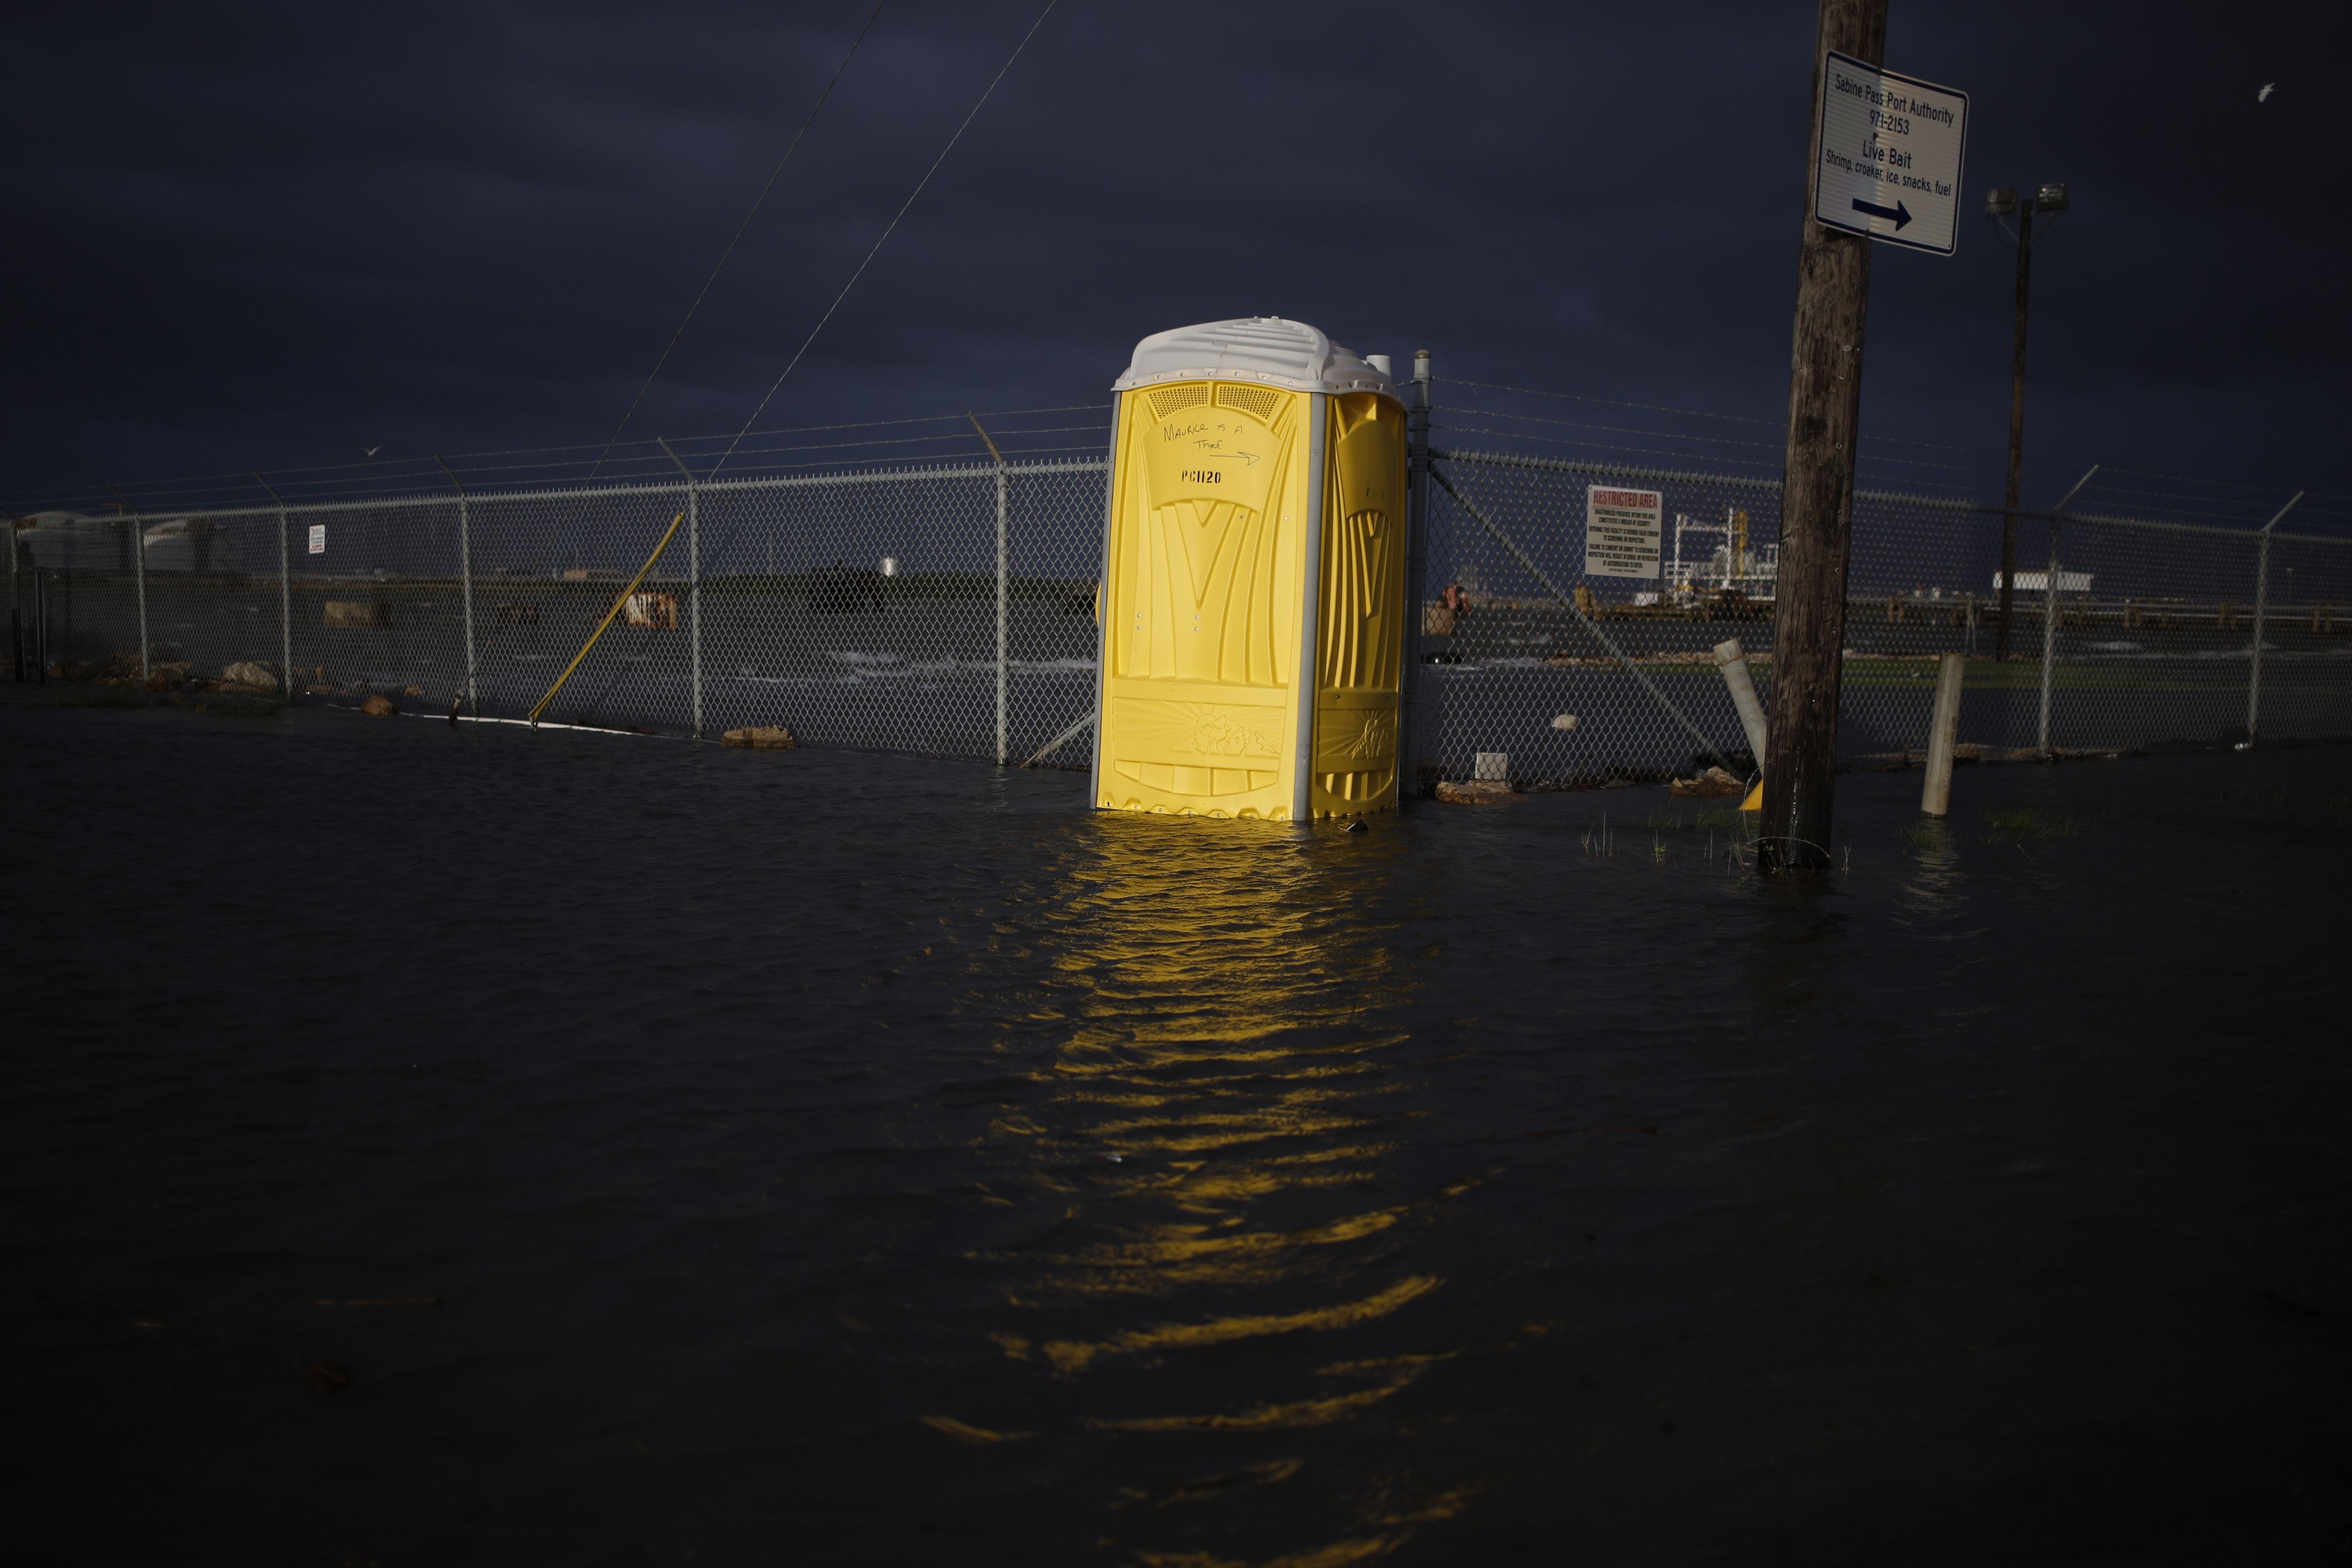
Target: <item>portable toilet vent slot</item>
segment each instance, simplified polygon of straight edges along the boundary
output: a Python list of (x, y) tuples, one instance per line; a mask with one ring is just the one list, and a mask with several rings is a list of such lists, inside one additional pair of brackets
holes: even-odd
[(1313, 328), (1276, 317), (1189, 327), (1144, 339), (1119, 381), (1107, 532), (1094, 787), (1097, 807), (1177, 814), (1300, 821), (1393, 809), (1398, 790), (1397, 739), (1404, 603), (1405, 412), (1387, 374)]

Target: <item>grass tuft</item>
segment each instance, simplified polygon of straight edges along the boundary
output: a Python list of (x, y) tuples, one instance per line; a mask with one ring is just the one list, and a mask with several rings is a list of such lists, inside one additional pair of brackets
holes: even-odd
[(1981, 817), (1990, 841), (2000, 843), (2077, 836), (2084, 826), (2081, 819), (2053, 814), (2033, 806), (1988, 808)]

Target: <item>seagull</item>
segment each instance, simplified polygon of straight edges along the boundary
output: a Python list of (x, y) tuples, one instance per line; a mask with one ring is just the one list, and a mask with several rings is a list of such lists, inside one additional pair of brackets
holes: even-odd
[(2257, 91), (2257, 103), (2267, 101), (2268, 97), (2275, 90), (2276, 83), (2273, 82), (2263, 87)]
[(363, 449), (363, 455), (372, 458), (382, 448), (378, 446), (371, 446)]

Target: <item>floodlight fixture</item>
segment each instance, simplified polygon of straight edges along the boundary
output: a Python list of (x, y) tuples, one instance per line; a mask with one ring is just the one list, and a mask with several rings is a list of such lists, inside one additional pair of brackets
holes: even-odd
[(2066, 210), (2068, 204), (2067, 186), (2062, 183), (2042, 184), (2036, 199), (2037, 207), (2043, 213), (2053, 214)]
[(1999, 218), (2011, 215), (2015, 213), (2017, 202), (2017, 192), (2012, 188), (1994, 188), (1988, 193), (1985, 213), (1988, 217)]

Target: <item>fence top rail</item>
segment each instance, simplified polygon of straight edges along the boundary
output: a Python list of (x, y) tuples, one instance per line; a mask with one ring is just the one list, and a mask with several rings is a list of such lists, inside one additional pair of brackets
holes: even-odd
[[(473, 507), (550, 500), (583, 500), (629, 497), (683, 497), (689, 487), (686, 481), (674, 479), (660, 482), (577, 486), (550, 485), (514, 489), (424, 492), (377, 497), (219, 507), (153, 509), (92, 515), (89, 521), (135, 524), (168, 521), (329, 515), (454, 507), (462, 500)], [(1108, 469), (1108, 458), (1077, 458), (942, 465), (801, 475), (753, 476), (695, 483), (704, 496), (814, 488), (833, 486), (934, 482), (1067, 473), (1103, 473)]]
[[(2261, 528), (2188, 523), (2083, 511), (2054, 511), (1959, 498), (1857, 488), (1853, 498), (1881, 505), (1994, 517), (2012, 516), (2026, 519), (2105, 526), (2255, 541), (2264, 536)], [(1660, 483), (1690, 484), (1779, 495), (1782, 487), (1780, 480), (1515, 454), (1432, 448), (1430, 457), (1442, 461), (1527, 468), (1601, 477), (1625, 477)], [(2271, 539), (2352, 547), (2352, 537), (2271, 530)]]

